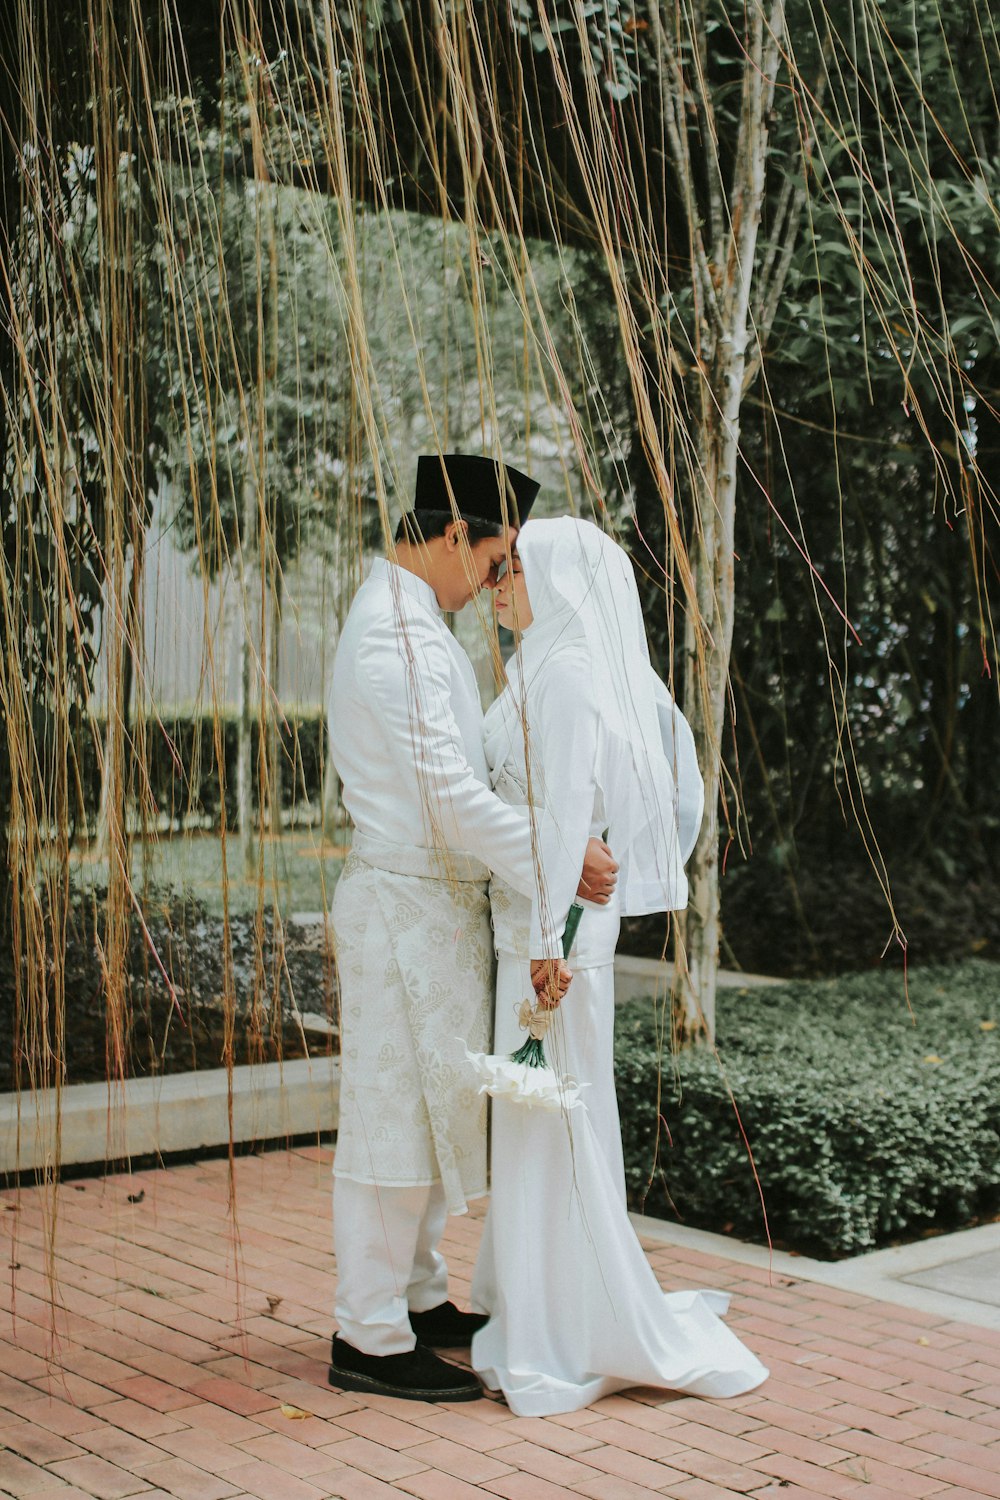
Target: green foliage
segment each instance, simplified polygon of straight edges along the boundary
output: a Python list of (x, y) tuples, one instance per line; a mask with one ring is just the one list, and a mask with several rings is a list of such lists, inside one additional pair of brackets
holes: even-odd
[[(251, 144), (250, 109), (229, 77), (231, 139), (207, 124), (190, 100), (164, 99), (161, 109), (198, 149), (200, 173), (178, 172), (171, 177), (172, 211), (157, 248), (162, 278), (159, 319), (149, 333), (154, 357), (168, 371), (168, 394), (162, 415), (171, 435), (166, 472), (172, 486), (173, 516), (180, 544), (198, 552), (203, 569), (214, 575), (241, 547), (250, 562), (281, 569), (311, 542), (329, 543), (351, 499), (365, 516), (364, 540), (371, 541), (374, 492), (371, 461), (349, 463), (353, 376), (344, 331), (346, 315), (336, 263), (336, 212), (326, 200), (254, 180), (245, 167)], [(182, 354), (177, 353), (175, 318), (183, 329)]]
[[(744, 427), (745, 452), (764, 480), (766, 503), (751, 482), (736, 522), (739, 577), (733, 652), (736, 757), (746, 820), (733, 820), (743, 847), (730, 850), (722, 899), (732, 918), (731, 951), (742, 966), (772, 973), (828, 972), (876, 963), (892, 928), (872, 865), (883, 857), (901, 924), (920, 963), (997, 941), (996, 890), (1000, 875), (1000, 787), (991, 769), (1000, 751), (1000, 716), (982, 634), (982, 595), (968, 564), (975, 522), (932, 504), (945, 465), (960, 485), (962, 464), (952, 437), (938, 422), (939, 454), (921, 444), (903, 410), (882, 399), (849, 417), (825, 401), (801, 399), (791, 371), (777, 359), (767, 367), (776, 417), (753, 409)], [(858, 632), (849, 636), (821, 585), (802, 564), (801, 547)], [(990, 550), (1000, 537), (995, 519), (984, 506), (980, 517)], [(855, 814), (872, 828), (881, 853), (853, 826)], [(996, 456), (981, 444), (979, 465), (996, 469)], [(990, 385), (997, 384), (1000, 368), (993, 352)], [(980, 903), (975, 889), (995, 893)]]
[[(731, 856), (721, 895), (726, 947), (745, 971), (792, 977), (839, 973), (877, 968), (882, 954), (889, 967), (901, 968), (904, 952), (892, 938), (892, 919), (875, 873), (863, 850), (846, 837), (830, 842), (809, 840), (808, 834), (794, 847), (761, 838), (757, 852), (747, 863)], [(948, 852), (955, 841), (950, 835), (946, 845), (907, 856), (914, 843), (913, 815), (920, 810), (914, 794), (889, 810), (882, 804), (873, 811), (890, 878), (893, 906), (905, 935), (911, 964), (951, 962), (974, 955), (1000, 959), (1000, 876), (981, 867), (971, 838), (964, 851)], [(890, 819), (890, 812), (902, 817), (908, 809), (912, 817), (909, 826)]]
[[(26, 731), (39, 797), (34, 811), (53, 825), (64, 819), (67, 751), (80, 734), (93, 684), (100, 641), (108, 630), (110, 558), (118, 547), (134, 583), (167, 440), (160, 419), (165, 402), (164, 374), (135, 333), (147, 300), (157, 284), (145, 153), (120, 152), (113, 183), (118, 232), (129, 247), (127, 273), (108, 246), (109, 226), (98, 211), (96, 150), (75, 140), (52, 146), (48, 170), (37, 181), (38, 200), (17, 220), (11, 282), (0, 333), (0, 562), (4, 575), (3, 652), (20, 679), (18, 691), (0, 694), (0, 844), (5, 844), (14, 780), (11, 759), (19, 734)], [(128, 284), (129, 319), (114, 382), (106, 378), (98, 353), (111, 343), (107, 305)], [(107, 435), (111, 431), (125, 456), (119, 480), (131, 499), (127, 517), (107, 463)], [(131, 588), (121, 606), (129, 630), (136, 631), (136, 602)], [(0, 869), (0, 926), (6, 918), (8, 861)]]
[[(995, 650), (990, 623), (997, 606), (1000, 360), (995, 324), (1000, 267), (995, 67), (969, 0), (879, 10), (880, 38), (856, 6), (789, 7), (788, 21), (802, 75), (809, 81), (803, 44), (816, 26), (828, 57), (825, 104), (806, 168), (784, 93), (777, 100), (759, 258), (780, 253), (784, 189), (805, 189), (808, 200), (762, 363), (763, 380), (743, 402), (736, 525), (736, 609), (732, 663), (734, 722), (722, 741), (732, 779), (723, 814), (723, 850), (733, 836), (721, 898), (728, 958), (769, 973), (825, 973), (877, 963), (893, 925), (874, 871), (882, 861), (902, 929), (921, 963), (996, 944), (1000, 862), (1000, 785), (991, 770), (1000, 752)], [(634, 461), (639, 521), (655, 552), (661, 547), (660, 497), (648, 491), (641, 454)], [(650, 622), (664, 666), (683, 625), (651, 610)], [(694, 317), (686, 277), (669, 313), (683, 327)], [(679, 472), (680, 502), (689, 507), (688, 477)]]
[[(226, 820), (229, 829), (237, 824), (236, 790), (239, 723), (236, 714), (220, 715), (197, 713), (148, 718), (142, 738), (147, 752), (145, 779), (158, 822), (175, 830), (190, 820), (217, 830), (222, 820), (223, 781), (217, 764), (216, 733), (220, 733), (223, 747)], [(282, 757), (281, 798), (283, 810), (301, 809), (307, 803), (318, 809), (322, 798), (323, 769), (326, 758), (326, 719), (322, 711), (314, 710), (282, 717), (277, 726), (279, 753)], [(100, 804), (100, 772), (96, 746), (104, 739), (104, 721), (92, 718), (79, 746), (79, 772), (84, 826), (92, 824)], [(261, 764), (261, 723), (255, 717), (251, 727), (251, 755), (254, 768)], [(253, 807), (260, 807), (260, 786), (255, 774), (252, 791)]]
[[(629, 1194), (634, 1208), (764, 1243), (764, 1216), (740, 1125), (750, 1143), (773, 1241), (803, 1252), (835, 1258), (916, 1236), (925, 1230), (956, 1228), (1000, 1209), (1000, 967), (974, 959), (956, 968), (915, 970), (910, 981), (911, 1019), (899, 977), (871, 975), (738, 992), (720, 1008), (719, 1059), (705, 1049), (664, 1058), (652, 1001), (632, 1001), (618, 1012), (616, 1026), (616, 1068)], [(657, 1117), (658, 1080), (662, 1077), (662, 1103)]]
[[(332, 1047), (328, 1035), (303, 1032), (299, 1017), (305, 1011), (335, 1016), (335, 976), (330, 954), (309, 930), (294, 923), (277, 924), (270, 910), (220, 911), (208, 909), (188, 890), (148, 886), (144, 889), (142, 918), (129, 913), (122, 1048), (118, 1058), (123, 1078), (165, 1075), (224, 1067), (228, 1056), (237, 1065), (324, 1054)], [(45, 1049), (33, 1048), (26, 1034), (23, 998), (10, 945), (0, 945), (0, 1092), (104, 1081), (109, 1074), (105, 1007), (94, 1003), (102, 988), (101, 961), (107, 938), (107, 889), (99, 886), (71, 893), (65, 913), (54, 914), (48, 892), (40, 895), (40, 917), (51, 944), (58, 941), (65, 970), (65, 1009), (61, 1007), (53, 974), (46, 975)], [(150, 941), (164, 969), (150, 960)]]

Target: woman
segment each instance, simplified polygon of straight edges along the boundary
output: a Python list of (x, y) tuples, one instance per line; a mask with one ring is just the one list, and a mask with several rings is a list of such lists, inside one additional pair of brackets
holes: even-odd
[(609, 907), (586, 906), (568, 962), (573, 980), (561, 1005), (557, 997), (567, 976), (556, 976), (548, 994), (558, 1009), (543, 1043), (549, 1064), (582, 1084), (586, 1107), (548, 1113), (499, 1096), (493, 1103), (492, 1199), (472, 1288), (473, 1305), (492, 1316), (472, 1342), (472, 1365), (489, 1388), (502, 1390), (515, 1414), (534, 1416), (577, 1410), (618, 1389), (643, 1384), (711, 1396), (732, 1396), (759, 1385), (768, 1372), (718, 1319), (729, 1300), (717, 1292), (662, 1293), (627, 1217), (622, 1149), (613, 1071), (613, 960), (621, 916), (682, 908), (688, 897), (683, 867), (700, 825), (703, 793), (690, 731), (650, 664), (637, 591), (627, 555), (591, 522), (565, 518), (527, 522), (518, 535), (517, 556), (495, 594), (499, 619), (520, 637), (505, 689), (486, 715), (486, 750), (495, 789), (507, 802), (530, 806), (537, 827), (539, 876), (534, 904), (494, 878), (491, 899), (498, 964), (495, 1052), (511, 1052), (525, 1040), (516, 1013), (531, 989), (532, 962), (557, 955), (588, 837), (604, 832), (620, 864), (619, 896)]

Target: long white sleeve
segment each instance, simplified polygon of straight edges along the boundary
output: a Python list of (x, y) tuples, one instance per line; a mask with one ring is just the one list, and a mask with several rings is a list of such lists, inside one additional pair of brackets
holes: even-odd
[(543, 671), (532, 685), (528, 707), (529, 751), (534, 774), (532, 792), (535, 806), (548, 815), (537, 819), (537, 841), (540, 870), (533, 895), (530, 949), (532, 958), (560, 956), (567, 914), (578, 888), (600, 787), (599, 778), (601, 722), (598, 706), (593, 700), (590, 674), (585, 657), (579, 660), (579, 672), (572, 669), (574, 655), (562, 652), (553, 663), (553, 671)]
[(667, 688), (650, 668), (659, 726), (666, 758), (673, 774), (681, 862), (687, 863), (696, 843), (704, 812), (704, 783), (699, 766), (693, 733), (688, 722), (675, 703)]
[(530, 830), (524, 811), (506, 806), (475, 774), (450, 704), (452, 669), (448, 644), (437, 621), (413, 610), (390, 641), (377, 631), (358, 645), (357, 678), (365, 685), (389, 751), (400, 773), (404, 788), (416, 782), (429, 845), (471, 853), (525, 895), (534, 893), (535, 879)]

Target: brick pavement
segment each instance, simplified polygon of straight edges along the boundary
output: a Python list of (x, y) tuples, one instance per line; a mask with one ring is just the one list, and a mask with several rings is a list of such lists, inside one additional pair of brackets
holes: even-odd
[[(546, 1419), (516, 1419), (498, 1399), (452, 1407), (341, 1395), (325, 1385), (332, 1287), (329, 1223), (330, 1152), (310, 1149), (238, 1159), (233, 1168), (219, 1161), (0, 1194), (5, 1271), (0, 1316), (0, 1493), (22, 1500), (166, 1500), (374, 1500), (398, 1494), (424, 1500), (570, 1500), (731, 1500), (739, 1495), (784, 1500), (1000, 1499), (1000, 1335), (813, 1284), (795, 1281), (687, 1249), (646, 1247), (664, 1287), (719, 1285), (734, 1294), (730, 1323), (772, 1368), (771, 1380), (749, 1396), (715, 1403), (644, 1389), (610, 1397), (584, 1412)], [(481, 1213), (450, 1223), (447, 1247), (457, 1298), (465, 1296), (478, 1241)]]

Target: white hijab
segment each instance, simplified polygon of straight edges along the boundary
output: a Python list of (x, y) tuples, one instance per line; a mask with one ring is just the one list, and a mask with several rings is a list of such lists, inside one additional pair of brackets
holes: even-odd
[(640, 601), (628, 554), (592, 522), (571, 517), (528, 521), (518, 533), (517, 548), (534, 617), (507, 668), (511, 689), (522, 705), (533, 682), (557, 655), (572, 652), (566, 668), (578, 672), (588, 662), (606, 740), (601, 775), (609, 844), (620, 865), (619, 888), (623, 915), (637, 915), (682, 907), (688, 898), (683, 866), (695, 844), (703, 813), (704, 791), (690, 728), (650, 663)]

